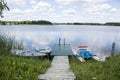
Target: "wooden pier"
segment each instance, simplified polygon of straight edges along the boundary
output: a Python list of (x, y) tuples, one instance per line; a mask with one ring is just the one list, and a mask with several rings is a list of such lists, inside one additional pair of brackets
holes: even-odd
[(69, 56), (73, 55), (73, 54), (70, 44), (55, 44), (52, 50), (52, 51), (51, 55), (54, 56)]
[(74, 73), (70, 70), (69, 59), (68, 61), (68, 56), (55, 56), (53, 59), (52, 64), (51, 62), (51, 67), (49, 68), (48, 69), (45, 74), (41, 74), (38, 76), (38, 80), (75, 80), (75, 78)]
[(49, 67), (45, 74), (41, 74), (38, 76), (38, 80), (75, 80), (75, 75), (74, 74), (70, 69), (69, 61), (68, 56), (73, 55), (70, 45), (71, 44), (55, 44), (52, 50), (51, 56), (54, 56), (51, 64), (51, 65), (50, 69)]

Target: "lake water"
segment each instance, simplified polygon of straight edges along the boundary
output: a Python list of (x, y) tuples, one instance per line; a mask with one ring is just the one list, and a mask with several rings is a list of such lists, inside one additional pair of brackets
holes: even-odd
[(22, 42), (27, 49), (33, 49), (38, 46), (45, 45), (52, 47), (55, 45), (53, 44), (58, 44), (59, 40), (60, 37), (61, 39), (61, 43), (64, 43), (64, 38), (66, 43), (71, 44), (72, 47), (76, 47), (80, 45), (85, 45), (89, 46), (89, 47), (93, 53), (98, 55), (101, 56), (107, 56), (111, 54), (111, 50), (112, 44), (114, 41), (116, 44), (116, 54), (119, 50), (120, 46), (120, 36), (119, 38), (120, 30), (120, 26), (116, 27), (117, 26), (97, 26), (79, 25), (44, 25), (24, 25), (26, 26), (20, 25), (16, 25), (14, 26), (8, 25), (4, 26), (0, 26), (0, 31), (3, 33), (7, 33), (9, 37), (10, 36), (14, 36), (16, 41)]

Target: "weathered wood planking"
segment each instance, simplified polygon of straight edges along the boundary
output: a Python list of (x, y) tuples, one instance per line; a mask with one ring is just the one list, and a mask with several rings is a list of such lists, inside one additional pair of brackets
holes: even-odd
[(60, 44), (55, 44), (52, 50), (52, 51), (51, 55), (56, 56), (66, 56), (73, 55), (73, 54), (70, 44), (62, 44), (58, 45)]

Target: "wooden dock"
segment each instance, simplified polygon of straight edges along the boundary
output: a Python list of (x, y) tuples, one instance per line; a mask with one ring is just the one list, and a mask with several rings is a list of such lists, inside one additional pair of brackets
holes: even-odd
[(70, 44), (62, 44), (58, 45), (60, 44), (55, 44), (52, 50), (52, 51), (51, 55), (54, 56), (69, 56), (73, 55), (73, 54)]
[(72, 48), (71, 50), (70, 44), (55, 44), (53, 50), (52, 48), (52, 52), (51, 55), (54, 56), (53, 60), (52, 61), (50, 69), (49, 67), (45, 74), (41, 74), (38, 76), (38, 80), (74, 80), (75, 78), (74, 74), (70, 69), (69, 61), (68, 56), (73, 55)]
[(68, 61), (68, 56), (55, 56), (53, 59), (52, 64), (51, 62), (51, 67), (49, 68), (48, 69), (45, 74), (41, 74), (38, 76), (38, 80), (74, 80), (75, 78), (74, 73), (70, 70), (69, 59)]

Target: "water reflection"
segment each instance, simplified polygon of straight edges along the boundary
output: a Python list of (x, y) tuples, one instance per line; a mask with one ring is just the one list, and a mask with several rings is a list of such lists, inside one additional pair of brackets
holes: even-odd
[(93, 53), (98, 55), (101, 56), (107, 56), (111, 54), (111, 49), (113, 41), (114, 42), (118, 43), (116, 45), (116, 54), (119, 50), (120, 38), (119, 36), (120, 32), (120, 28), (118, 27), (96, 26), (83, 26), (65, 25), (67, 26), (62, 25), (46, 26), (37, 26), (31, 25), (33, 26), (1, 26), (0, 29), (3, 32), (8, 33), (12, 36), (15, 36), (16, 41), (21, 42), (22, 42), (27, 49), (35, 50), (35, 47), (42, 45), (46, 45), (52, 47), (53, 47), (54, 44), (58, 43), (59, 38), (61, 38), (62, 44), (64, 40), (65, 37), (66, 43), (70, 43), (72, 47), (75, 47), (79, 45), (85, 45), (89, 46)]

